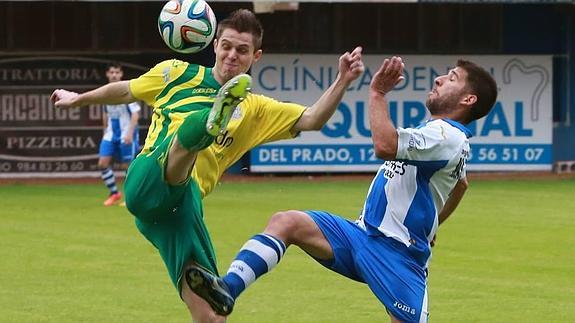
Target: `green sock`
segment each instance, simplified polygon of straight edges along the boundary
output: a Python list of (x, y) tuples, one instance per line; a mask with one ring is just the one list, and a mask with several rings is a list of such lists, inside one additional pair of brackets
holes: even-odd
[(206, 148), (213, 142), (215, 137), (208, 134), (206, 130), (206, 124), (210, 109), (206, 107), (206, 109), (199, 111), (188, 116), (182, 123), (177, 131), (178, 142), (186, 149), (192, 151), (198, 151)]

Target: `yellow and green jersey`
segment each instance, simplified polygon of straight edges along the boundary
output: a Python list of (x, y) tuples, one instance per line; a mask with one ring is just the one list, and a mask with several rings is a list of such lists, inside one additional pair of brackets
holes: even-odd
[(160, 63), (136, 79), (130, 80), (130, 89), (133, 96), (145, 102), (154, 109), (151, 122), (142, 152), (142, 154), (147, 154), (161, 143), (165, 138), (176, 130), (187, 116), (199, 110), (211, 107), (220, 85), (213, 77), (211, 69), (177, 60), (169, 60)]
[[(280, 102), (261, 95), (250, 94), (237, 108), (225, 132), (217, 137), (212, 145), (199, 152), (192, 176), (199, 186), (203, 197), (210, 193), (226, 169), (236, 162), (248, 151), (260, 144), (283, 139), (293, 138), (296, 134), (291, 130), (306, 108), (297, 104)], [(134, 97), (144, 101), (154, 109), (147, 137), (141, 154), (147, 154), (156, 147), (168, 136), (174, 133), (188, 115), (204, 108), (210, 108), (221, 85), (213, 78), (212, 69), (178, 60), (169, 60), (160, 63), (138, 78), (130, 81), (130, 89)]]

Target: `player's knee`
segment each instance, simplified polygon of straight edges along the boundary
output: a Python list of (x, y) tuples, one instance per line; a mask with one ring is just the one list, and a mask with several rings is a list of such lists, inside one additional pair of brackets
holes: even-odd
[(289, 211), (276, 212), (270, 219), (266, 228), (266, 232), (270, 233), (288, 241), (293, 240), (294, 237), (296, 237), (298, 232), (301, 228), (304, 223), (303, 221), (304, 219), (305, 213), (298, 211), (291, 210)]
[(297, 218), (294, 214), (294, 211), (280, 211), (282, 212), (277, 212), (272, 215), (268, 223), (268, 228), (282, 228), (290, 230), (297, 226)]

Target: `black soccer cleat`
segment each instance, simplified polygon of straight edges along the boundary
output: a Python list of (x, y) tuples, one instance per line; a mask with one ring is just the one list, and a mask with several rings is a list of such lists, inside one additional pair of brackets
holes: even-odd
[(228, 287), (222, 279), (203, 268), (196, 265), (192, 265), (189, 269), (186, 270), (185, 277), (187, 283), (191, 290), (208, 302), (208, 303), (216, 313), (223, 316), (227, 316), (232, 312), (235, 301), (231, 295)]

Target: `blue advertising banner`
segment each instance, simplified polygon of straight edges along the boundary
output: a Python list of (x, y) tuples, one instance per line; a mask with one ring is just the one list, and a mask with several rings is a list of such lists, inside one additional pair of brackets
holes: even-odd
[[(391, 118), (397, 127), (415, 127), (430, 116), (424, 104), (436, 77), (446, 73), (455, 66), (457, 59), (462, 58), (476, 62), (491, 72), (498, 84), (499, 92), (496, 104), (488, 116), (467, 126), (473, 133), (471, 140), (471, 153), (468, 170), (496, 171), (515, 170), (551, 170), (552, 163), (552, 56), (417, 56), (409, 55), (403, 57), (406, 65), (405, 78), (389, 96)], [(304, 132), (296, 139), (262, 146), (251, 151), (251, 172), (325, 172), (375, 171), (382, 162), (374, 156), (371, 144), (367, 106), (369, 84), (373, 75), (383, 60), (383, 56), (365, 55), (366, 71), (349, 88), (336, 113), (320, 132)], [(310, 106), (319, 98), (336, 77), (338, 56), (332, 55), (282, 55), (266, 54), (254, 67), (252, 72), (255, 82), (254, 91), (285, 101), (295, 102)]]

